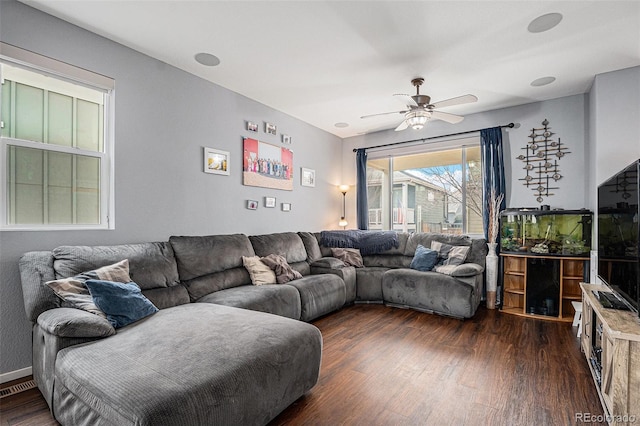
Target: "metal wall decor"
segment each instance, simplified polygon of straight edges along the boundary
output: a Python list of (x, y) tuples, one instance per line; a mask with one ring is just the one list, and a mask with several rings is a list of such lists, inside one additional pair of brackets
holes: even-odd
[(569, 153), (558, 136), (557, 141), (551, 138), (554, 134), (550, 129), (548, 120), (546, 119), (542, 122), (543, 128), (533, 128), (529, 138), (531, 138), (523, 149), (526, 154), (515, 157), (525, 163), (524, 169), (526, 173), (525, 177), (520, 179), (524, 185), (533, 190), (537, 201), (541, 203), (544, 201), (544, 197), (548, 197), (554, 194), (549, 190), (558, 189), (558, 186), (552, 186), (562, 178), (558, 164), (558, 161)]

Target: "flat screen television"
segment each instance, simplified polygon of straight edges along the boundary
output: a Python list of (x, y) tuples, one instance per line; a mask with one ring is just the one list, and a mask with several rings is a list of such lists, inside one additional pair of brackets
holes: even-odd
[(640, 210), (639, 206), (640, 190), (639, 178), (640, 160), (636, 161), (613, 176), (598, 187), (598, 276), (614, 293), (627, 308), (638, 313), (640, 304), (640, 267), (639, 263), (640, 237)]

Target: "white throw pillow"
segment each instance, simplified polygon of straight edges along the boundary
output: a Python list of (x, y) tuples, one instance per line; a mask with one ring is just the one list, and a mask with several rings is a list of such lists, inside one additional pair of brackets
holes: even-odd
[(244, 256), (242, 258), (244, 267), (246, 268), (250, 275), (253, 285), (274, 284), (276, 283), (276, 276), (273, 270), (271, 269), (261, 261), (259, 256), (248, 257)]

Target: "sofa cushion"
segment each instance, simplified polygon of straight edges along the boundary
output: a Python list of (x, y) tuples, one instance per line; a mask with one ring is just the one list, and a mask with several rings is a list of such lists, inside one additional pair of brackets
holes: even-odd
[(353, 266), (357, 268), (361, 268), (364, 267), (363, 260), (359, 249), (347, 248), (332, 248), (331, 251), (334, 257), (340, 260), (348, 266)]
[(107, 318), (105, 314), (95, 303), (86, 285), (86, 281), (92, 279), (97, 279), (121, 282), (130, 282), (129, 269), (129, 264), (127, 259), (114, 264), (101, 267), (92, 271), (87, 271), (72, 277), (54, 280), (46, 282), (46, 285), (50, 287), (64, 302), (63, 306), (84, 310), (102, 317)]
[(252, 285), (275, 284), (276, 282), (276, 275), (272, 269), (260, 260), (260, 257), (256, 256), (249, 257), (243, 256), (242, 261), (244, 266), (247, 270), (251, 278)]
[(441, 314), (461, 318), (469, 318), (473, 316), (477, 308), (476, 297), (477, 289), (471, 284), (454, 277), (434, 272), (423, 272), (410, 269), (391, 269), (383, 275), (382, 286), (383, 297), (386, 304)]
[(346, 287), (345, 283), (339, 276), (332, 274), (322, 274), (318, 275), (310, 275), (286, 284), (294, 287), (298, 290), (301, 304), (301, 320), (305, 321), (309, 321), (334, 311), (344, 306), (346, 299)]
[(322, 257), (322, 258), (315, 260), (311, 265), (312, 268), (315, 267), (333, 269), (337, 269), (342, 268), (346, 266), (344, 262), (334, 257)]
[(143, 290), (153, 288), (174, 286), (179, 283), (178, 269), (171, 244), (164, 242), (156, 242), (154, 243), (147, 243), (107, 246), (61, 246), (53, 249), (55, 278), (64, 278), (69, 277), (126, 259), (129, 261), (129, 275)]
[(275, 274), (277, 283), (281, 284), (297, 279), (302, 278), (302, 274), (294, 269), (289, 265), (284, 257), (276, 254), (269, 254), (261, 259), (261, 262), (270, 268)]
[(317, 383), (321, 358), (322, 340), (319, 330), (312, 325), (272, 315), (210, 304), (193, 303), (164, 310), (139, 322), (120, 329), (116, 335), (89, 344), (65, 348), (58, 353), (55, 370), (54, 406), (59, 408), (55, 414), (61, 424), (160, 425), (184, 425), (205, 424), (234, 425), (265, 424), (309, 390)]
[(89, 279), (85, 283), (95, 303), (106, 314), (107, 319), (114, 328), (118, 328), (126, 326), (154, 313), (158, 312), (158, 308), (153, 305), (142, 293), (137, 284), (133, 282), (126, 283), (103, 280), (97, 280)]
[(385, 267), (366, 267), (364, 268), (359, 268), (355, 270), (356, 274), (357, 287), (356, 290), (356, 302), (367, 302), (382, 303), (383, 299), (382, 288), (382, 281), (383, 275), (390, 269)]
[(298, 234), (302, 240), (306, 250), (307, 254), (307, 258), (309, 262), (312, 262), (319, 259), (323, 257), (319, 244), (318, 240), (314, 234), (309, 232), (298, 232)]
[(299, 292), (293, 287), (288, 284), (266, 284), (260, 286), (246, 285), (230, 288), (214, 292), (203, 297), (196, 301), (199, 303), (211, 303), (263, 312), (299, 320), (301, 316), (301, 305)]
[(243, 234), (234, 234), (232, 235), (190, 236), (171, 236), (169, 240), (175, 252), (180, 279), (185, 281), (234, 268), (243, 268), (242, 256), (252, 257), (256, 255), (247, 236)]
[(421, 271), (431, 271), (437, 262), (438, 258), (438, 252), (434, 250), (425, 247), (421, 245), (418, 246), (409, 268)]
[(249, 238), (256, 255), (264, 257), (270, 254), (277, 254), (283, 256), (289, 264), (306, 261), (307, 259), (307, 252), (304, 244), (301, 238), (297, 233), (291, 232), (279, 233), (251, 236)]

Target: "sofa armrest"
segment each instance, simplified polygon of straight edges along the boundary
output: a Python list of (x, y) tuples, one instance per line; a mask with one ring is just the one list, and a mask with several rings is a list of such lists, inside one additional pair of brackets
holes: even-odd
[(483, 266), (473, 263), (464, 263), (460, 265), (445, 265), (437, 266), (433, 269), (436, 272), (459, 278), (468, 277), (472, 277), (481, 274), (484, 270)]
[(324, 257), (319, 259), (312, 262), (310, 266), (313, 268), (334, 269), (340, 269), (345, 267), (346, 265), (342, 260), (332, 257)]
[(99, 338), (111, 336), (117, 332), (115, 330), (107, 320), (96, 315), (79, 309), (69, 308), (56, 308), (44, 312), (37, 317), (37, 324), (44, 330), (53, 335), (61, 337), (90, 338)]

